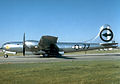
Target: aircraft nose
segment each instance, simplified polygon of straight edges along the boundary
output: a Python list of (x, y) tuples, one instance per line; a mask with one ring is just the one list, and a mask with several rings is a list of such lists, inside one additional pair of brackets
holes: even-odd
[(5, 49), (5, 44), (3, 44), (2, 47), (2, 49)]
[(9, 46), (7, 44), (3, 44), (2, 47), (2, 49), (9, 49)]

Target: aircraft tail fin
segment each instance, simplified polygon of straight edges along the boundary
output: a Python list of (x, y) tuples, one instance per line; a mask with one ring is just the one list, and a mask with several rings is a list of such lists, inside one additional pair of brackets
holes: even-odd
[(112, 41), (114, 35), (113, 34), (112, 30), (109, 28), (111, 28), (110, 25), (106, 24), (104, 25), (100, 28), (100, 32), (98, 34), (93, 40), (97, 40), (95, 39), (100, 38), (100, 40), (104, 42), (108, 42)]

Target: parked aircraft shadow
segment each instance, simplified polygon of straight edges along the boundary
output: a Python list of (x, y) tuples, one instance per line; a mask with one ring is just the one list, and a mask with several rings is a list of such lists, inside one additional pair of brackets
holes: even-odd
[(14, 56), (17, 58), (57, 58), (70, 59), (75, 59), (77, 58), (63, 56), (61, 55), (54, 56), (46, 57), (41, 56), (37, 55), (32, 55), (30, 56)]
[(77, 58), (68, 57), (60, 55), (59, 55), (55, 58), (59, 58), (68, 59), (75, 59)]

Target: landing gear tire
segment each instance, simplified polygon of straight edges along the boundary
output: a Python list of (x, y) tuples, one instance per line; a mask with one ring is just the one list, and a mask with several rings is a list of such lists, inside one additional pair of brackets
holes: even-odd
[(48, 57), (50, 55), (48, 54), (43, 54), (43, 57)]
[(8, 58), (8, 55), (6, 54), (5, 53), (4, 58)]

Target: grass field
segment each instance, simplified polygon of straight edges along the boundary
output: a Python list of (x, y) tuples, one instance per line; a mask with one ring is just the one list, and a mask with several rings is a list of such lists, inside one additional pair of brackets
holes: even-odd
[(120, 84), (120, 60), (116, 60), (118, 61), (81, 61), (63, 62), (45, 63), (33, 63), (11, 64), (0, 64), (0, 84)]

